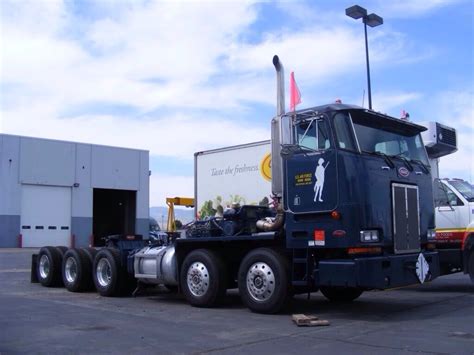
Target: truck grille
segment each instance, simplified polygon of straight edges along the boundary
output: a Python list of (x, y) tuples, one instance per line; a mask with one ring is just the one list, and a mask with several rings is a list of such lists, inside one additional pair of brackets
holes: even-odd
[(420, 251), (420, 236), (419, 213), (418, 186), (393, 183), (392, 188), (393, 227), (393, 234), (394, 250), (396, 254), (415, 252)]

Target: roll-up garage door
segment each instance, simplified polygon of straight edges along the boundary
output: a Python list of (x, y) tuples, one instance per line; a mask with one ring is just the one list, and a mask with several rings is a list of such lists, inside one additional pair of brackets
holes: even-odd
[(21, 214), (21, 233), (23, 237), (23, 247), (39, 247), (48, 245), (57, 246), (67, 246), (70, 244), (71, 226), (71, 188), (67, 187), (46, 186), (34, 185), (22, 185), (22, 191)]

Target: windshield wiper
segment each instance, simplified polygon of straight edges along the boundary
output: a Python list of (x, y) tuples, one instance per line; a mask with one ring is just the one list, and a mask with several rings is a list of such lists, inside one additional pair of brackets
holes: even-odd
[(427, 165), (420, 160), (418, 159), (411, 159), (410, 161), (418, 164), (422, 167), (422, 171), (423, 170), (425, 174), (428, 174), (430, 171)]
[(377, 151), (367, 151), (363, 150), (363, 152), (373, 155), (383, 156), (384, 160), (391, 169), (395, 168), (395, 165), (388, 155), (385, 154), (381, 152)]
[(395, 155), (390, 155), (391, 158), (398, 158), (402, 160), (410, 172), (412, 172), (414, 170), (413, 166), (410, 162), (403, 154), (404, 153), (400, 153)]

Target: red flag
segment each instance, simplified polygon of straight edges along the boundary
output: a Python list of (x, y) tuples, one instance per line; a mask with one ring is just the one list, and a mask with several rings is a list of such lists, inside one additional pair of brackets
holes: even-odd
[(294, 72), (291, 72), (290, 77), (290, 84), (289, 88), (290, 92), (290, 111), (295, 111), (296, 105), (297, 105), (302, 102), (301, 101), (301, 95), (297, 85), (294, 78)]

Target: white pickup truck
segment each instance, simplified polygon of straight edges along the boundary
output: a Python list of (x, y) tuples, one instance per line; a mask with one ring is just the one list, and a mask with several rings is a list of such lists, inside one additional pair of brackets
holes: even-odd
[(462, 271), (469, 274), (472, 281), (474, 282), (474, 187), (468, 182), (461, 179), (436, 179), (434, 183), (434, 190), (436, 214), (436, 236), (435, 243), (440, 256), (441, 270), (442, 274), (447, 274)]

